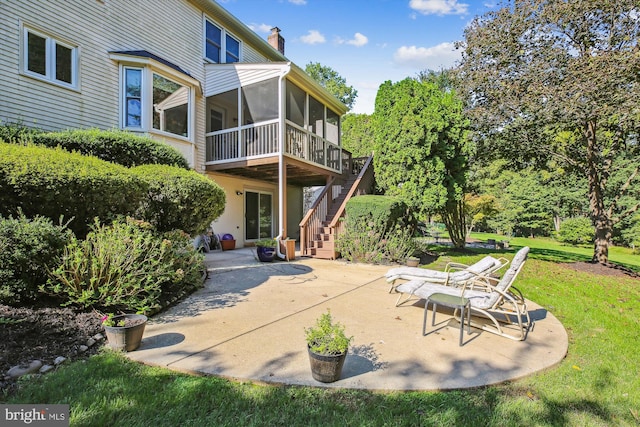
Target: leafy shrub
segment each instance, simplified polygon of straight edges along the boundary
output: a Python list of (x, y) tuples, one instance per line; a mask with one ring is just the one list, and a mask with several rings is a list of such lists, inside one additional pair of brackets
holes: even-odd
[(151, 223), (157, 230), (162, 232), (177, 229), (183, 230), (190, 234), (200, 234), (209, 227), (211, 222), (219, 217), (225, 209), (225, 193), (216, 183), (204, 176), (192, 170), (188, 171), (174, 167), (158, 165), (146, 165), (130, 169), (148, 186), (147, 196), (143, 201), (138, 211), (137, 216)]
[(345, 231), (337, 239), (336, 246), (342, 257), (350, 261), (378, 264), (380, 263), (401, 261), (415, 252), (415, 246), (412, 228), (398, 224), (390, 228), (381, 223), (377, 223), (369, 217), (352, 217), (346, 216)]
[(593, 243), (594, 241), (594, 228), (591, 222), (588, 218), (581, 217), (577, 218), (571, 218), (566, 220), (561, 223), (559, 230), (557, 234), (558, 240), (564, 243), (575, 245)]
[(26, 144), (32, 142), (33, 135), (39, 132), (38, 130), (28, 127), (20, 123), (5, 123), (0, 126), (0, 141), (3, 141), (9, 143)]
[(315, 327), (305, 328), (305, 333), (307, 344), (313, 353), (325, 355), (338, 355), (346, 352), (353, 338), (346, 336), (344, 325), (338, 322), (334, 322), (329, 310), (322, 314), (316, 321)]
[(58, 148), (54, 149), (42, 147), (14, 145), (0, 142), (0, 215), (8, 216), (21, 209), (28, 218), (40, 215), (56, 220), (62, 217), (69, 220), (69, 227), (80, 237), (85, 235), (93, 221), (94, 217), (99, 217), (103, 222), (107, 222), (119, 215), (126, 215), (133, 212), (139, 205), (145, 193), (146, 185), (125, 167), (100, 160), (96, 158), (68, 152)]
[(355, 217), (368, 217), (376, 223), (382, 224), (386, 227), (391, 227), (400, 222), (415, 227), (416, 223), (409, 211), (408, 206), (402, 201), (393, 197), (374, 195), (364, 195), (350, 199), (346, 207), (346, 216)]
[(0, 302), (12, 306), (34, 302), (42, 295), (39, 291), (39, 287), (45, 284), (48, 276), (47, 270), (55, 267), (56, 259), (62, 252), (66, 244), (70, 241), (72, 234), (64, 225), (54, 225), (51, 220), (41, 217), (30, 219), (21, 214), (16, 218), (0, 218)]
[(129, 167), (147, 164), (164, 164), (189, 169), (189, 164), (178, 150), (166, 144), (148, 137), (140, 136), (129, 132), (116, 130), (81, 129), (33, 134), (33, 142), (42, 145), (53, 148), (59, 146), (68, 151), (76, 151), (82, 154), (95, 156), (103, 160)]
[(66, 303), (86, 308), (99, 308), (107, 311), (122, 310), (149, 313), (161, 309), (163, 301), (171, 300), (182, 291), (194, 289), (201, 284), (202, 256), (194, 249), (186, 235), (178, 232), (162, 237), (155, 234), (150, 224), (134, 220), (115, 220), (111, 226), (101, 225), (97, 220), (84, 242), (74, 237), (64, 250), (60, 265), (52, 273), (47, 289), (53, 294), (65, 298)]
[(346, 214), (344, 231), (338, 238), (336, 245), (343, 258), (352, 261), (374, 263), (393, 262), (403, 260), (414, 253), (415, 247), (413, 236), (416, 226), (416, 221), (409, 212), (405, 203), (395, 198), (384, 196), (358, 196), (348, 201), (346, 208)]

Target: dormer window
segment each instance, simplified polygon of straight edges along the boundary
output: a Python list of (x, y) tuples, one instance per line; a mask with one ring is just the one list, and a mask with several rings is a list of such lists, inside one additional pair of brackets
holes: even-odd
[(216, 63), (231, 63), (240, 62), (240, 41), (231, 35), (224, 29), (208, 20), (205, 20), (205, 58)]

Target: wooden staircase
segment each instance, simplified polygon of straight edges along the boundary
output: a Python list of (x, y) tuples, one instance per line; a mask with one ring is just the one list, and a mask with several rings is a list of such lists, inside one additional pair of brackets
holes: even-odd
[(348, 194), (352, 193), (350, 190), (356, 183), (358, 177), (355, 175), (350, 175), (343, 185), (343, 189), (338, 197), (334, 199), (330, 209), (327, 213), (326, 217), (314, 238), (309, 244), (309, 255), (313, 257), (324, 259), (329, 259), (333, 260), (337, 258), (338, 254), (335, 248), (336, 228), (331, 226), (335, 218), (337, 221), (336, 215), (341, 215), (340, 209), (343, 205)]
[(373, 157), (356, 159), (353, 165), (349, 165), (339, 184), (333, 179), (329, 182), (314, 204), (300, 224), (300, 245), (301, 255), (325, 259), (335, 259), (340, 255), (336, 250), (336, 240), (342, 229), (343, 225), (340, 219), (344, 214), (347, 200), (351, 197), (362, 194), (367, 194), (373, 186), (373, 168), (372, 163)]

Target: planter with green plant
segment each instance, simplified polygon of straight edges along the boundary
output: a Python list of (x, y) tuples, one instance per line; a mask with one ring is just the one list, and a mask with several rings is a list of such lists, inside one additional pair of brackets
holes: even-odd
[(256, 250), (259, 260), (263, 262), (269, 262), (273, 261), (276, 251), (276, 247), (277, 241), (274, 239), (262, 239), (255, 242)]
[(353, 337), (347, 337), (344, 329), (344, 325), (333, 321), (330, 311), (326, 312), (317, 319), (315, 327), (305, 328), (306, 338), (311, 369), (313, 378), (318, 381), (327, 383), (337, 381), (340, 377), (342, 369), (347, 353), (348, 349)]
[(117, 350), (132, 351), (137, 349), (140, 345), (146, 324), (148, 319), (145, 315), (137, 314), (130, 314), (114, 315), (110, 313), (102, 317), (102, 324), (105, 330), (110, 348)]

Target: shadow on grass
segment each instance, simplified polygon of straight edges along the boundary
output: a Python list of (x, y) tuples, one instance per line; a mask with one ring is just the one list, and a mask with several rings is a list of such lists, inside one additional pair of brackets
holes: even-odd
[[(374, 393), (362, 391), (286, 386), (258, 386), (247, 382), (237, 383), (214, 377), (197, 377), (135, 363), (113, 352), (104, 352), (84, 362), (68, 365), (53, 373), (24, 382), (18, 394), (6, 403), (67, 403), (71, 405), (71, 426), (120, 425), (188, 426), (193, 425), (505, 425), (573, 425), (576, 419), (594, 425), (605, 425), (626, 422), (633, 424), (634, 420), (626, 414), (621, 416), (599, 402), (584, 398), (567, 397), (555, 400), (536, 395), (535, 390), (512, 385), (497, 386), (461, 391), (439, 392)], [(607, 382), (598, 385), (608, 388)]]

